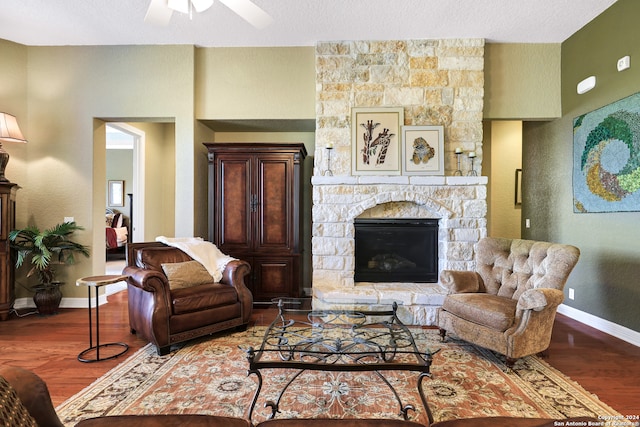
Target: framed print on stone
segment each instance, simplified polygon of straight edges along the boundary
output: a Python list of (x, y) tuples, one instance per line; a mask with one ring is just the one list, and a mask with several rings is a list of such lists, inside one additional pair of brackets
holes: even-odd
[(352, 108), (352, 175), (400, 175), (401, 171), (400, 160), (400, 134), (401, 128), (404, 123), (404, 112), (402, 107), (394, 108)]
[(402, 131), (402, 175), (444, 175), (444, 145), (443, 126), (403, 126)]

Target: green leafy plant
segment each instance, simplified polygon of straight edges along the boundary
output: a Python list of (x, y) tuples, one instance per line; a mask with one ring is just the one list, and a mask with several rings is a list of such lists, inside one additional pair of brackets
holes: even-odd
[(72, 264), (76, 261), (74, 255), (79, 254), (89, 257), (89, 247), (70, 240), (70, 236), (76, 231), (85, 229), (74, 222), (64, 222), (42, 232), (38, 227), (32, 226), (10, 231), (9, 236), (10, 246), (16, 250), (16, 260), (15, 264), (17, 268), (21, 267), (26, 261), (30, 259), (31, 268), (27, 274), (27, 277), (37, 274), (39, 279), (39, 284), (34, 289), (45, 289), (61, 285), (55, 278), (56, 272), (54, 265), (61, 265)]

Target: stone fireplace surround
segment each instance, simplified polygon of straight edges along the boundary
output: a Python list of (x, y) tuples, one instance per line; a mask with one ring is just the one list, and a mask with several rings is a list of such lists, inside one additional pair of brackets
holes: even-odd
[[(396, 301), (399, 305), (398, 315), (405, 324), (434, 325), (445, 294), (437, 283), (354, 283), (354, 218), (439, 218), (438, 248), (440, 269), (474, 269), (474, 244), (486, 234), (486, 177), (466, 175), (472, 165), (463, 157), (462, 176), (455, 176), (456, 162), (455, 147), (477, 152), (474, 172), (482, 174), (482, 132), (484, 81), (484, 40), (478, 39), (320, 42), (316, 46), (316, 145), (314, 156), (312, 223), (312, 292), (314, 309), (372, 309)], [(351, 108), (356, 107), (399, 107), (404, 108), (404, 125), (443, 125), (445, 137), (445, 176), (351, 175)]]
[(399, 318), (407, 324), (424, 325), (434, 325), (437, 319), (437, 313), (445, 294), (437, 283), (384, 283), (354, 282), (354, 218), (440, 218), (438, 239), (439, 269), (473, 269), (474, 244), (486, 234), (486, 177), (326, 177), (316, 176), (312, 178), (313, 192), (313, 237), (312, 241), (313, 277), (313, 306), (318, 309), (355, 309), (368, 310), (395, 301), (399, 302)]

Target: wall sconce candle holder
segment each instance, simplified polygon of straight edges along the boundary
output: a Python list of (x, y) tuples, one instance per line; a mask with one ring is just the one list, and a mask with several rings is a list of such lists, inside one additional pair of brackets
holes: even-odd
[(470, 151), (468, 155), (469, 158), (471, 163), (471, 168), (467, 174), (467, 176), (477, 176), (477, 173), (474, 168), (474, 160), (476, 156), (476, 155), (475, 151)]
[(333, 149), (333, 145), (334, 144), (330, 143), (325, 147), (327, 154), (327, 169), (321, 173), (325, 176), (333, 176), (333, 174), (331, 168), (331, 154)]
[(462, 153), (462, 149), (461, 148), (457, 148), (456, 147), (455, 152), (457, 163), (457, 168), (454, 173), (454, 176), (462, 176), (462, 173), (460, 163), (460, 157)]

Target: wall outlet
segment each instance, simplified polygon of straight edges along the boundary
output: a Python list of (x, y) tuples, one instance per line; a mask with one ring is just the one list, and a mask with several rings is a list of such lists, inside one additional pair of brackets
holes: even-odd
[(618, 71), (622, 71), (627, 69), (630, 68), (630, 56), (626, 56), (621, 58), (617, 61), (617, 69)]
[(529, 229), (530, 227), (530, 219), (528, 218), (526, 219), (525, 220), (525, 228)]
[(568, 295), (569, 299), (574, 300), (575, 298), (575, 292), (573, 288), (569, 288), (568, 293)]
[(74, 217), (64, 217), (64, 222), (73, 222), (75, 221)]

